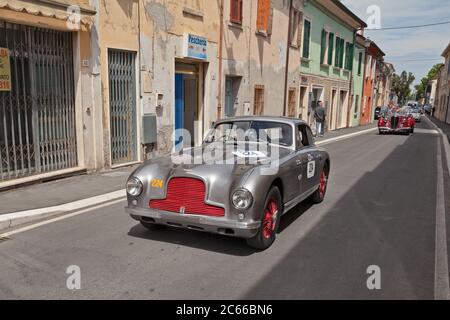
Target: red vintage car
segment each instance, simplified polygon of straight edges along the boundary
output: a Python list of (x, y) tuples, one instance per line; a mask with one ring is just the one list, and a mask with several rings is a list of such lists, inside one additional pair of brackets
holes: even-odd
[(394, 112), (390, 111), (383, 112), (378, 120), (378, 128), (380, 134), (393, 133), (400, 133), (409, 135), (409, 134), (414, 132), (415, 123), (416, 123), (412, 115), (404, 110), (399, 110)]

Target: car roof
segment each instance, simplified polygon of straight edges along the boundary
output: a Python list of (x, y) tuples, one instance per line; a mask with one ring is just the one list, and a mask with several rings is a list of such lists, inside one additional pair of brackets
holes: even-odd
[(231, 117), (218, 120), (216, 123), (217, 124), (234, 121), (272, 121), (285, 123), (295, 125), (299, 124), (303, 124), (308, 125), (306, 122), (298, 118), (279, 116), (238, 116), (236, 117)]

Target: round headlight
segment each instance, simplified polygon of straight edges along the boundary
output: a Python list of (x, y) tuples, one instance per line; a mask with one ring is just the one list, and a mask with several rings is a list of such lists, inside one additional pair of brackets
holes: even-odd
[(232, 196), (232, 202), (234, 207), (239, 210), (243, 210), (247, 209), (252, 205), (253, 199), (252, 195), (248, 190), (244, 189), (239, 189), (234, 192)]
[(126, 186), (126, 190), (128, 194), (135, 197), (140, 195), (141, 194), (143, 190), (143, 186), (141, 181), (138, 179), (134, 177), (131, 177), (127, 182)]

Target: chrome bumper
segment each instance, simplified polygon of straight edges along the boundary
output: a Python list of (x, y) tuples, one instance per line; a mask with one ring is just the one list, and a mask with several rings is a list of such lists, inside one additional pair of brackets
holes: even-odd
[(410, 127), (406, 127), (394, 129), (387, 127), (378, 127), (379, 131), (382, 132), (393, 132), (391, 133), (400, 132), (408, 132), (412, 129)]
[(244, 238), (250, 238), (256, 235), (260, 226), (260, 222), (241, 222), (228, 220), (225, 218), (221, 218), (197, 215), (189, 214), (183, 214), (151, 209), (145, 209), (127, 206), (124, 211), (131, 216), (134, 220), (140, 221), (189, 229)]

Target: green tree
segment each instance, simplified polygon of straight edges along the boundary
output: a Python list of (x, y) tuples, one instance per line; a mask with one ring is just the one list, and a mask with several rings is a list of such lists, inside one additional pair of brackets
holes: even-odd
[(439, 70), (443, 65), (444, 64), (440, 63), (433, 66), (428, 73), (427, 76), (422, 78), (420, 84), (416, 86), (415, 87), (415, 88), (417, 92), (417, 99), (425, 98), (426, 89), (428, 85), (428, 82), (431, 80), (437, 79)]
[(392, 83), (392, 91), (398, 96), (399, 102), (400, 104), (404, 104), (411, 93), (411, 86), (415, 79), (415, 76), (410, 72), (403, 71), (400, 75), (394, 73)]

